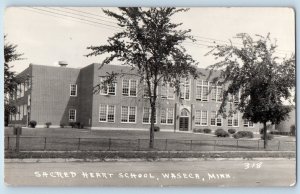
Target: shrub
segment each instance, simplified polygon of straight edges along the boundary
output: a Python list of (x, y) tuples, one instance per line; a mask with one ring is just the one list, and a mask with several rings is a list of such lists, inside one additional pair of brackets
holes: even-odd
[(32, 119), (29, 123), (29, 125), (31, 128), (35, 128), (37, 124), (37, 122), (33, 120)]
[(77, 126), (78, 128), (83, 129), (84, 127), (84, 125), (81, 121)]
[(290, 134), (294, 136), (296, 135), (296, 126), (295, 125), (291, 125), (290, 128)]
[(252, 131), (239, 131), (232, 136), (237, 139), (242, 138), (253, 138), (254, 136)]
[(218, 129), (215, 131), (215, 135), (218, 137), (228, 137), (229, 135), (229, 133), (222, 129)]
[(207, 128), (206, 128), (202, 130), (204, 131), (202, 132), (207, 133), (211, 133), (211, 129)]
[(51, 122), (47, 122), (45, 123), (46, 127), (47, 128), (51, 127), (49, 126), (53, 124)]
[(76, 123), (74, 122), (69, 122), (69, 124), (73, 129), (76, 125)]
[[(159, 132), (160, 131), (160, 127), (158, 126), (154, 126), (154, 132)], [(150, 128), (151, 130), (151, 125)]]
[(203, 133), (204, 132), (203, 129), (198, 129), (194, 128), (193, 131), (195, 133)]
[(260, 130), (259, 128), (259, 133), (262, 134), (263, 134), (263, 128), (261, 128)]
[(228, 133), (231, 134), (232, 134), (236, 133), (236, 129), (228, 129)]
[[(271, 140), (275, 137), (271, 134), (267, 133), (267, 139), (269, 140)], [(264, 135), (261, 135), (261, 139), (264, 140)]]
[(64, 128), (65, 124), (63, 123), (61, 123), (60, 126), (62, 128)]

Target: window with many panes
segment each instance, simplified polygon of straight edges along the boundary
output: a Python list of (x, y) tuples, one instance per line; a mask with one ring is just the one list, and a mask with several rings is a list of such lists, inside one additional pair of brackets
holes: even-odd
[(136, 107), (122, 106), (121, 109), (121, 122), (124, 123), (135, 123), (136, 121)]
[(222, 86), (217, 86), (217, 90), (216, 99), (218, 102), (221, 102), (223, 98), (223, 90)]
[(77, 84), (70, 84), (70, 96), (77, 96)]
[[(143, 112), (143, 123), (147, 124), (151, 123), (151, 108), (147, 107), (144, 107)], [(154, 122), (155, 124), (156, 122), (156, 115), (155, 113)]]
[(105, 85), (103, 83), (104, 79), (102, 78), (100, 78), (100, 94), (103, 95), (116, 95), (116, 82), (108, 83)]
[(162, 108), (160, 112), (161, 118), (161, 124), (173, 124), (174, 120), (174, 108)]
[(204, 80), (197, 80), (196, 83), (196, 100), (200, 100), (201, 102), (202, 98), (202, 86), (203, 88), (202, 81)]
[(218, 126), (222, 126), (222, 115), (218, 114), (216, 120), (216, 125)]
[(201, 110), (196, 110), (195, 113), (195, 125), (200, 126), (201, 124)]
[(137, 96), (137, 80), (131, 80), (123, 79), (122, 84), (122, 95), (125, 96)]
[(115, 106), (111, 105), (108, 105), (100, 104), (99, 109), (99, 122), (114, 122), (115, 120)]
[(201, 125), (203, 126), (207, 126), (208, 124), (208, 118), (207, 111), (201, 111)]
[(211, 115), (210, 120), (211, 121), (210, 124), (212, 126), (216, 126), (216, 125), (217, 111), (211, 111)]
[(174, 87), (172, 87), (169, 83), (165, 83), (167, 84), (161, 86), (161, 98), (170, 99), (174, 99), (175, 96), (174, 91)]
[(190, 98), (190, 79), (185, 79), (187, 80), (182, 81), (180, 85), (180, 98), (182, 99), (189, 100)]
[(253, 127), (254, 126), (253, 122), (250, 121), (246, 119), (244, 119), (244, 123), (243, 126), (246, 127)]
[(211, 91), (210, 96), (212, 101), (216, 101), (217, 87), (211, 83), (210, 85), (211, 87)]
[(203, 79), (202, 84), (202, 101), (208, 101), (209, 97), (209, 82), (208, 81), (204, 81)]
[(69, 121), (74, 122), (76, 121), (76, 109), (69, 109)]
[(238, 113), (236, 113), (232, 114), (232, 115), (228, 117), (228, 126), (231, 127), (238, 127), (239, 125), (239, 120)]

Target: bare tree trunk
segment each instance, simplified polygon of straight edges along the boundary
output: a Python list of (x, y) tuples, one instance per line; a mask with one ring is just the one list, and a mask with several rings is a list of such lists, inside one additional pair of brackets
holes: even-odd
[(264, 137), (264, 149), (268, 148), (267, 147), (267, 140), (268, 142), (267, 135), (267, 126), (266, 122), (263, 123), (264, 125), (263, 133)]
[(154, 148), (154, 132), (155, 114), (156, 110), (154, 109), (156, 109), (155, 105), (155, 101), (151, 103), (151, 118), (150, 116), (151, 120), (150, 118), (151, 122), (150, 131), (150, 135), (149, 148), (152, 149)]

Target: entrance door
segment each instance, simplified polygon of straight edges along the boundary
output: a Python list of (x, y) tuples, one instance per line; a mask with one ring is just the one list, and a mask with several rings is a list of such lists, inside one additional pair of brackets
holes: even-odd
[(179, 130), (182, 131), (188, 131), (189, 118), (187, 117), (180, 117)]

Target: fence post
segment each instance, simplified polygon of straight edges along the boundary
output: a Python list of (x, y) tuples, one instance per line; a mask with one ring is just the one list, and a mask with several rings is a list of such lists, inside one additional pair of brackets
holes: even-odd
[(16, 137), (16, 152), (19, 152), (20, 148), (20, 134), (17, 134)]
[(216, 151), (216, 140), (214, 140), (214, 151)]
[(261, 140), (258, 140), (258, 150), (260, 149), (259, 145), (260, 147), (259, 143), (260, 145), (259, 141)]
[(138, 139), (138, 152), (140, 149), (140, 139)]
[(278, 152), (280, 149), (280, 140), (278, 140)]
[(7, 150), (9, 150), (10, 144), (10, 137), (8, 135), (8, 145)]
[(168, 145), (167, 147), (168, 143), (168, 139), (165, 139), (165, 150), (167, 150), (167, 149)]
[(79, 151), (80, 150), (81, 138), (78, 138), (78, 144), (77, 151)]
[(111, 138), (109, 138), (108, 141), (109, 141), (108, 144), (108, 150), (112, 149), (111, 148)]
[(44, 137), (44, 151), (46, 151), (46, 141), (47, 143), (46, 137)]
[(192, 146), (193, 140), (190, 140), (190, 150), (194, 149), (193, 148)]
[(237, 151), (238, 149), (238, 139), (237, 141)]

